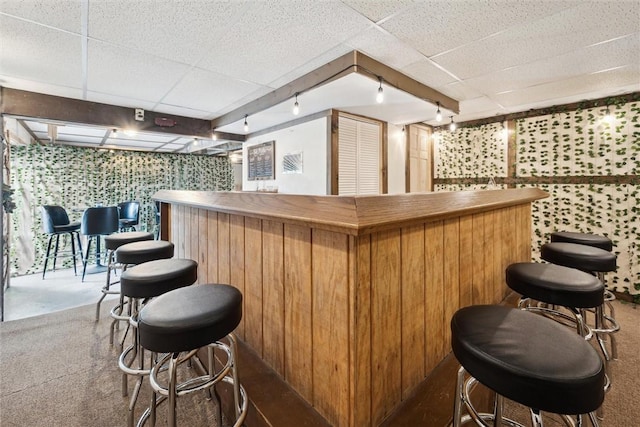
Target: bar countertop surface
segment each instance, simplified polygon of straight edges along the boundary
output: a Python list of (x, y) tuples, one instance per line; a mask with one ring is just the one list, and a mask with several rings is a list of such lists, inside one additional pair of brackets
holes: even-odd
[(547, 197), (548, 193), (536, 188), (488, 190), (363, 196), (332, 196), (300, 195), (276, 193), (161, 190), (153, 195), (153, 199), (165, 203), (172, 203), (213, 210), (221, 212), (308, 226), (315, 228), (355, 235), (363, 235), (400, 226), (408, 226), (420, 222), (441, 220), (456, 216), (478, 213), (498, 208), (527, 203)]

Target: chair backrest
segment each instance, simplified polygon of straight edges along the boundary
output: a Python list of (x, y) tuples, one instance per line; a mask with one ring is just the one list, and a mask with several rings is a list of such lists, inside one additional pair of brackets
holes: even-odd
[(84, 212), (81, 223), (81, 234), (91, 236), (98, 235), (107, 235), (119, 231), (119, 222), (118, 207), (114, 206), (110, 206), (108, 207), (95, 207), (89, 208)]
[(39, 209), (41, 210), (42, 224), (43, 229), (45, 233), (50, 234), (55, 232), (54, 226), (67, 225), (71, 222), (65, 209), (60, 206), (54, 205), (44, 205)]
[(129, 201), (118, 204), (119, 212), (119, 219), (125, 219), (135, 221), (135, 224), (138, 224), (139, 220), (139, 207), (140, 205), (138, 201)]

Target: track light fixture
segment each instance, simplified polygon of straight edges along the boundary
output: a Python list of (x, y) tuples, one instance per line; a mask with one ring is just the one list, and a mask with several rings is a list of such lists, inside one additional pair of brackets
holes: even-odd
[(449, 130), (452, 132), (456, 130), (456, 125), (453, 120), (453, 116), (450, 116), (451, 121), (449, 125)]
[(384, 100), (384, 94), (382, 86), (382, 77), (378, 77), (379, 81), (379, 86), (376, 98), (377, 103), (382, 103)]
[(247, 120), (248, 116), (249, 115), (245, 115), (244, 124), (244, 131), (247, 132), (249, 131), (249, 128)]
[(298, 115), (299, 113), (299, 106), (297, 98), (298, 97), (298, 93), (296, 93), (295, 96), (295, 102), (293, 108), (293, 113), (294, 115)]
[(441, 122), (442, 120), (442, 116), (440, 108), (440, 103), (438, 102), (436, 102), (437, 108), (436, 116), (436, 120), (437, 122)]
[(115, 128), (113, 128), (111, 132), (111, 136), (115, 138), (118, 136), (118, 130)]
[(212, 132), (212, 133), (211, 137), (213, 141), (217, 140), (217, 135), (214, 129)]

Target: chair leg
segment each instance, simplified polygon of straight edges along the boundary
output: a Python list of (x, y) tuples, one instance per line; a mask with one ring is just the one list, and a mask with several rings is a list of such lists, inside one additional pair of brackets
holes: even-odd
[(88, 262), (88, 258), (90, 250), (91, 244), (91, 237), (88, 238), (86, 252), (83, 261), (83, 268), (82, 281), (84, 281), (87, 266)]
[(43, 280), (45, 279), (45, 275), (47, 267), (48, 261), (50, 255), (50, 251), (53, 239), (53, 235), (49, 235), (47, 250), (45, 258), (45, 262), (43, 272), (43, 277), (42, 275)]
[(70, 232), (69, 234), (71, 242), (72, 255), (72, 259), (74, 271), (74, 276), (77, 276), (76, 257), (76, 252), (74, 239), (73, 232)]
[(59, 241), (60, 235), (58, 234), (57, 233), (56, 238), (55, 249), (54, 254), (53, 271), (57, 270), (56, 269), (56, 264), (59, 246)]
[(78, 255), (82, 261), (83, 252), (82, 247), (82, 245), (79, 232), (74, 232), (76, 239), (77, 239)]

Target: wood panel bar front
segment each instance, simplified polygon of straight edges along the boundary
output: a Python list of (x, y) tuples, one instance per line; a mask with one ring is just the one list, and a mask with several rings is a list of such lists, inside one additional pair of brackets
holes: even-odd
[(162, 203), (164, 229), (177, 248), (176, 255), (194, 258), (199, 262), (199, 283), (231, 283), (243, 292), (243, 319), (236, 334), (333, 426), (378, 426), (419, 386), (450, 351), (450, 318), (457, 309), (472, 304), (499, 303), (507, 293), (503, 275), (508, 263), (530, 260), (531, 201), (548, 196), (535, 188), (451, 193), (429, 193), (375, 197), (303, 196), (276, 194), (161, 191), (153, 197)]

